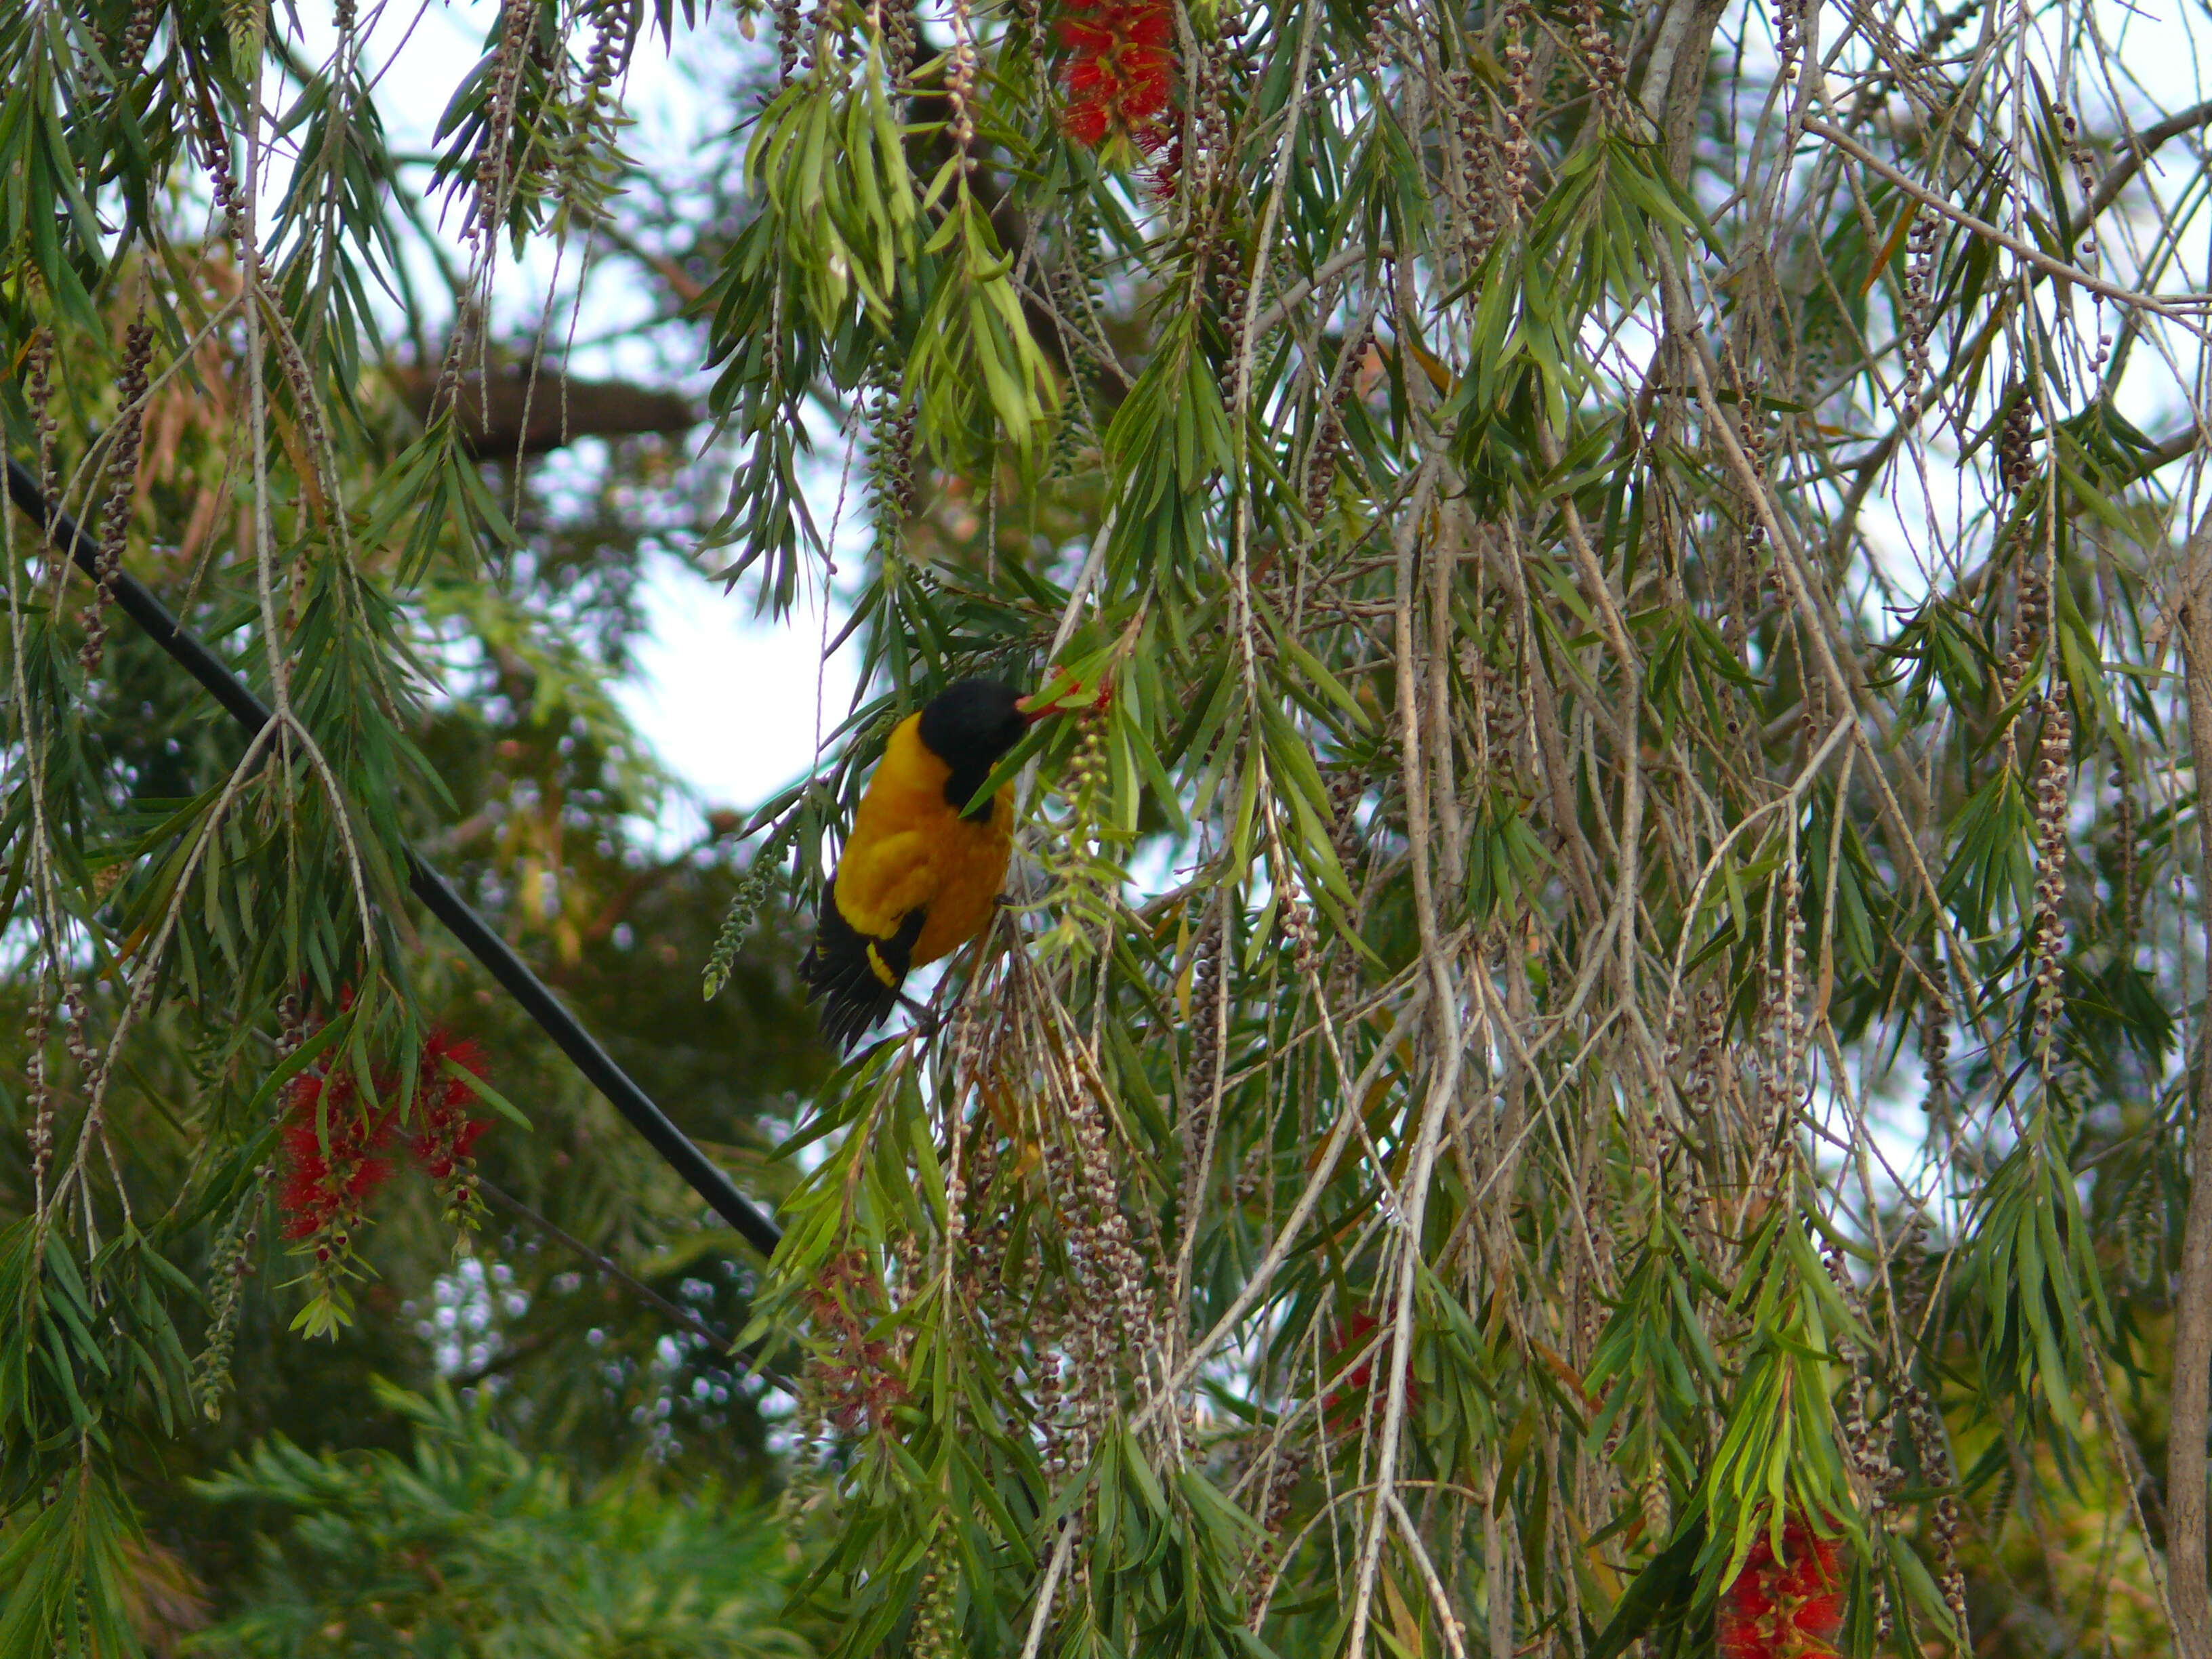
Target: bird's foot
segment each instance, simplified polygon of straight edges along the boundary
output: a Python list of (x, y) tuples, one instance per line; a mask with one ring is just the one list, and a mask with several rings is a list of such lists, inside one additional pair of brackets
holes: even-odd
[(933, 1007), (902, 992), (898, 994), (898, 1000), (915, 1021), (915, 1028), (925, 1039), (934, 1038), (941, 1026), (941, 1018)]

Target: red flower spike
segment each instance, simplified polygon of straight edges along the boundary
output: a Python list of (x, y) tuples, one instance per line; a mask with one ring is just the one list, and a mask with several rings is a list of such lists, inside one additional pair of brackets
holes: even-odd
[(447, 1200), (448, 1218), (457, 1223), (470, 1223), (477, 1202), (473, 1179), (473, 1147), (489, 1124), (471, 1115), (468, 1109), (478, 1100), (477, 1091), (454, 1070), (483, 1077), (487, 1066), (478, 1045), (437, 1030), (424, 1042), (417, 1078), (415, 1119), (417, 1127), (410, 1145), (419, 1162)]
[(1163, 118), (1170, 109), (1173, 65), (1173, 19), (1168, 0), (1068, 0), (1058, 32), (1069, 56), (1062, 75), (1066, 101), (1061, 126), (1071, 141), (1094, 149), (1121, 140), (1146, 155), (1158, 153), (1168, 142)]
[(288, 1120), (281, 1135), (289, 1155), (289, 1170), (277, 1202), (285, 1218), (283, 1237), (295, 1241), (344, 1231), (362, 1214), (369, 1196), (392, 1173), (389, 1162), (374, 1155), (390, 1139), (391, 1114), (362, 1110), (352, 1073), (343, 1069), (325, 1076), (306, 1074), (291, 1084), (288, 1097)]
[[(1387, 1338), (1378, 1343), (1373, 1341), (1382, 1325), (1370, 1310), (1357, 1310), (1343, 1321), (1327, 1352), (1323, 1371), (1334, 1371), (1347, 1357), (1372, 1347), (1337, 1379), (1337, 1386), (1329, 1391), (1323, 1402), (1325, 1417), (1333, 1427), (1348, 1426), (1364, 1411), (1378, 1367), (1386, 1373), (1390, 1364), (1390, 1343)], [(1419, 1384), (1409, 1369), (1404, 1385), (1405, 1408), (1409, 1414), (1419, 1409)]]
[(1716, 1623), (1718, 1659), (1834, 1659), (1844, 1612), (1837, 1540), (1818, 1535), (1801, 1518), (1790, 1517), (1784, 1524), (1778, 1558), (1768, 1527), (1761, 1526), (1737, 1575), (1722, 1592)]

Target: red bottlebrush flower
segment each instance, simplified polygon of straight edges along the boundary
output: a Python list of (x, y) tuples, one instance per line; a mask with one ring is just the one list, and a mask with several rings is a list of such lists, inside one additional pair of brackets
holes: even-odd
[[(1345, 1426), (1354, 1414), (1364, 1411), (1378, 1366), (1386, 1372), (1391, 1362), (1389, 1340), (1374, 1340), (1382, 1326), (1371, 1310), (1362, 1307), (1344, 1320), (1327, 1352), (1324, 1370), (1334, 1370), (1348, 1356), (1360, 1354), (1358, 1362), (1343, 1372), (1324, 1400), (1324, 1415), (1332, 1426)], [(1409, 1368), (1404, 1388), (1405, 1407), (1409, 1413), (1419, 1407), (1419, 1386)]]
[(489, 1126), (487, 1121), (471, 1115), (469, 1109), (479, 1099), (477, 1090), (456, 1071), (483, 1078), (487, 1068), (481, 1049), (476, 1043), (439, 1030), (430, 1034), (422, 1048), (415, 1099), (416, 1132), (410, 1144), (418, 1161), (447, 1199), (449, 1219), (472, 1225), (477, 1201), (473, 1176), (473, 1146)]
[(1162, 118), (1170, 108), (1173, 67), (1173, 17), (1168, 0), (1069, 0), (1059, 27), (1061, 43), (1070, 54), (1061, 73), (1065, 96), (1062, 130), (1072, 141), (1092, 149), (1121, 140), (1146, 155), (1164, 149), (1168, 138)]
[(392, 1114), (362, 1105), (352, 1072), (343, 1067), (326, 1075), (303, 1075), (289, 1085), (287, 1122), (281, 1133), (290, 1165), (277, 1202), (284, 1216), (283, 1237), (293, 1240), (314, 1239), (317, 1259), (327, 1261), (333, 1251), (343, 1251), (372, 1193), (392, 1173), (389, 1162), (374, 1155), (389, 1141)]
[(808, 1374), (819, 1386), (818, 1405), (823, 1419), (845, 1436), (889, 1431), (896, 1408), (908, 1398), (891, 1346), (870, 1334), (883, 1301), (883, 1290), (863, 1252), (853, 1251), (831, 1259), (820, 1268), (819, 1286), (805, 1292), (815, 1350)]
[(1844, 1616), (1844, 1599), (1837, 1540), (1817, 1535), (1802, 1519), (1792, 1516), (1784, 1522), (1779, 1557), (1768, 1528), (1762, 1524), (1739, 1571), (1722, 1593), (1717, 1616), (1717, 1650), (1720, 1659), (1833, 1659)]

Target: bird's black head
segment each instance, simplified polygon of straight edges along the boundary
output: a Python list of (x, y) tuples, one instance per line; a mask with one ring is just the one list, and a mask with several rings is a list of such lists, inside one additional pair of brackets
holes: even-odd
[[(1033, 716), (1021, 708), (1022, 695), (1001, 682), (980, 678), (959, 680), (933, 698), (921, 712), (918, 734), (924, 745), (948, 765), (951, 772), (943, 791), (949, 804), (963, 808), (988, 778), (994, 765), (1020, 740)], [(990, 808), (987, 802), (972, 815), (979, 820), (988, 817)]]

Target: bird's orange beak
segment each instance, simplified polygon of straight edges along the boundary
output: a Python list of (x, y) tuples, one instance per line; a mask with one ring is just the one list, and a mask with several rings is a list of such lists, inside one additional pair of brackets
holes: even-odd
[(1024, 697), (1017, 701), (1014, 707), (1026, 724), (1032, 725), (1060, 711), (1048, 704), (1037, 706), (1035, 697)]

